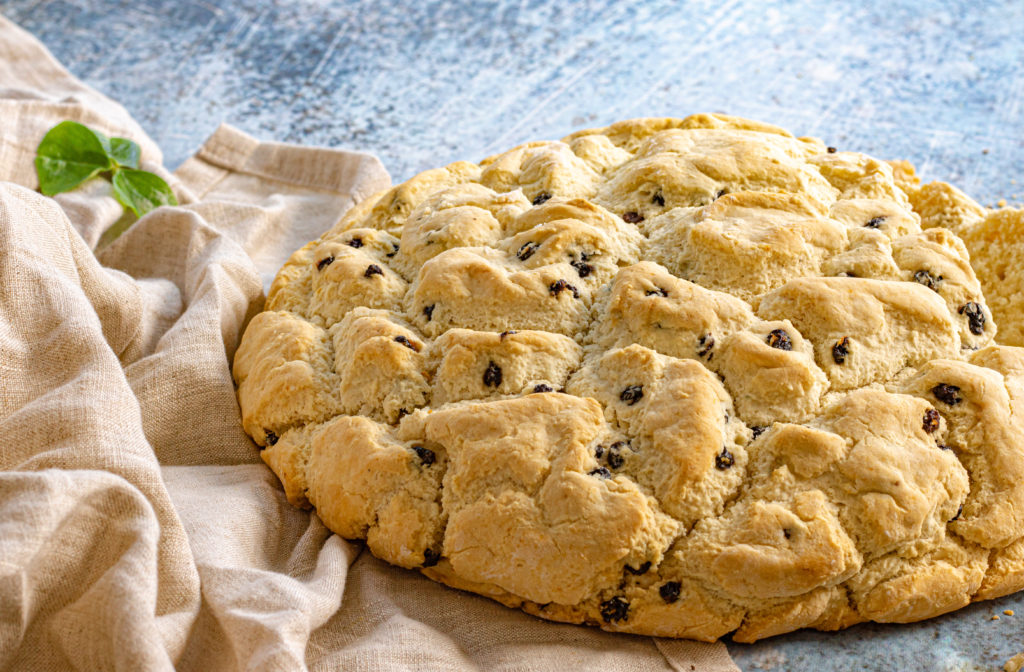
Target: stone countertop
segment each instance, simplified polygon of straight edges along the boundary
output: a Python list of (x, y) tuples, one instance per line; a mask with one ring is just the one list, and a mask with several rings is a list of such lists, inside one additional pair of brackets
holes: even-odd
[[(178, 166), (224, 120), (260, 138), (366, 150), (379, 155), (397, 183), (422, 170), (460, 159), (477, 160), (526, 140), (558, 138), (576, 130), (637, 116), (684, 116), (694, 112), (720, 111), (779, 124), (799, 135), (815, 135), (842, 149), (913, 161), (923, 179), (950, 181), (986, 204), (1024, 200), (1024, 2), (869, 1), (865, 2), (724, 0), (649, 0), (554, 3), (538, 0), (386, 2), (368, 0), (334, 3), (323, 0), (133, 0), (4, 0), (2, 13), (36, 35), (81, 79), (125, 105), (162, 149), (169, 169)], [(752, 645), (728, 644), (742, 670), (995, 670), (1024, 647), (1024, 592), (910, 626), (861, 625), (840, 633), (798, 632)]]

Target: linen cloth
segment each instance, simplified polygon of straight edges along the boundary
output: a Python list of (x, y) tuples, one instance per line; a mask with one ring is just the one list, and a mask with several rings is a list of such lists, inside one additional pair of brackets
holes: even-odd
[[(262, 308), (265, 288), (288, 254), (335, 223), (349, 207), (391, 184), (383, 165), (369, 154), (261, 142), (224, 125), (173, 175), (162, 168), (160, 151), (122, 107), (75, 80), (34, 38), (0, 16), (0, 623), (0, 670), (551, 670), (556, 669), (736, 671), (723, 645), (609, 634), (589, 628), (545, 622), (388, 565), (328, 531), (314, 514), (291, 507), (242, 428), (229, 364), (248, 319)], [(101, 234), (125, 214), (101, 179), (51, 200), (38, 194), (32, 158), (46, 130), (64, 119), (77, 120), (108, 134), (134, 139), (142, 148), (143, 167), (165, 176), (182, 204), (146, 215), (108, 246)]]

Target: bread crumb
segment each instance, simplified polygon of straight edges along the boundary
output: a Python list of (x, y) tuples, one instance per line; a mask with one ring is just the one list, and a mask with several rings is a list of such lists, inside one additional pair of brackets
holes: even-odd
[(1014, 615), (1014, 611), (1011, 609), (1007, 609), (1003, 611), (1003, 615), (1004, 614), (1008, 616), (1012, 616)]
[(1003, 667), (1004, 672), (1019, 672), (1024, 666), (1024, 653), (1020, 653), (1015, 655), (1006, 662)]
[(1001, 200), (997, 201), (997, 205), (1000, 207), (1006, 207), (1007, 203), (1008, 202), (1004, 199), (999, 199)]
[(1000, 616), (998, 615), (992, 615), (990, 619), (991, 620), (995, 621), (1000, 619)]

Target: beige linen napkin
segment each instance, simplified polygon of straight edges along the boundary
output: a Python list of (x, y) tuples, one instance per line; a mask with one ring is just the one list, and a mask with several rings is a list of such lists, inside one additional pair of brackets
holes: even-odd
[[(289, 253), (333, 224), (348, 207), (390, 184), (387, 173), (372, 155), (259, 142), (225, 125), (172, 176), (162, 169), (160, 151), (121, 107), (75, 80), (31, 36), (0, 17), (0, 576), (0, 670), (420, 670), (737, 670), (722, 644), (660, 641), (541, 621), (384, 564), (325, 529), (315, 515), (291, 507), (241, 426), (228, 366), (246, 321), (262, 307), (264, 288)], [(37, 195), (32, 158), (44, 131), (64, 119), (73, 119), (141, 144), (144, 166), (168, 178), (183, 205), (150, 213), (97, 255), (93, 250), (103, 231), (123, 215), (102, 180), (53, 200)]]

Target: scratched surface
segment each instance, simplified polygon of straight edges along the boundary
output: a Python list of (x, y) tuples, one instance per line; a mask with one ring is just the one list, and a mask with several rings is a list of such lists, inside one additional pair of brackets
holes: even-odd
[[(224, 120), (261, 138), (362, 149), (378, 154), (397, 181), (457, 159), (477, 159), (527, 140), (557, 138), (579, 129), (630, 117), (722, 111), (774, 122), (802, 135), (815, 135), (840, 148), (913, 161), (924, 178), (951, 181), (987, 204), (1024, 200), (1024, 2), (873, 1), (869, 2), (725, 0), (551, 3), (547, 0), (386, 3), (375, 0), (339, 3), (311, 0), (201, 2), (193, 0), (74, 1), (0, 0), (0, 11), (41, 38), (76, 75), (124, 104), (163, 149), (168, 167), (178, 165)], [(728, 644), (743, 670), (994, 670), (1024, 646), (1024, 596), (1013, 596), (912, 626), (860, 626), (838, 634), (796, 633), (749, 646)], [(989, 618), (1011, 608), (1021, 615)]]

